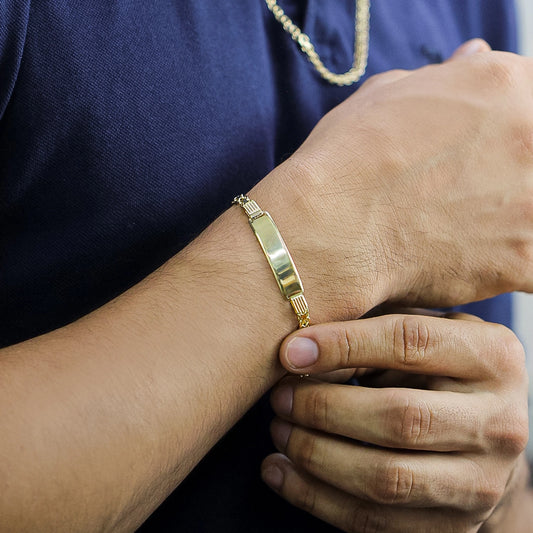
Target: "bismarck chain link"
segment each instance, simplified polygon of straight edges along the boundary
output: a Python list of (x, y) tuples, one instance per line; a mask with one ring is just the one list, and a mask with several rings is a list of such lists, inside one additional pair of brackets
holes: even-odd
[(367, 66), (369, 45), (370, 17), (370, 0), (355, 0), (355, 26), (354, 55), (352, 67), (347, 72), (340, 74), (332, 72), (325, 66), (310, 39), (285, 13), (283, 9), (278, 5), (277, 0), (265, 0), (268, 8), (284, 29), (301, 48), (323, 79), (334, 85), (347, 86), (359, 81), (364, 74)]
[(299, 294), (291, 297), (289, 299), (292, 306), (293, 310), (296, 315), (298, 322), (298, 328), (300, 329), (305, 328), (310, 326), (310, 321), (309, 310), (307, 302), (303, 294)]
[(254, 200), (252, 200), (248, 197), (242, 194), (241, 195), (233, 199), (232, 204), (238, 205), (244, 209), (250, 220), (253, 220), (263, 215), (264, 213)]
[(234, 197), (233, 202), (232, 200), (232, 205), (238, 205), (241, 207), (243, 207), (244, 203), (250, 201), (249, 197), (246, 196), (242, 194), (241, 195)]

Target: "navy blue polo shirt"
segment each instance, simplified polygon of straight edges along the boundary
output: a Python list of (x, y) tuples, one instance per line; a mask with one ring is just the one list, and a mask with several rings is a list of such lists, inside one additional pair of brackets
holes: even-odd
[[(356, 90), (357, 86), (338, 88), (324, 82), (260, 0), (231, 2), (188, 0), (116, 0), (112, 2), (71, 0), (1, 0), (0, 15), (0, 347), (13, 344), (67, 324), (97, 308), (142, 279), (178, 251), (227, 208), (234, 195), (248, 190), (299, 146), (322, 115)], [(214, 532), (328, 531), (332, 528), (287, 505), (259, 481), (259, 461), (272, 450), (268, 434), (269, 408), (264, 400), (250, 411), (144, 525), (142, 531)], [(511, 0), (374, 0), (371, 10), (370, 50), (367, 76), (393, 68), (415, 68), (448, 57), (461, 42), (474, 37), (484, 37), (496, 49), (515, 49), (515, 19)], [(334, 71), (345, 72), (352, 62), (354, 0), (280, 0), (289, 15), (309, 34), (325, 63)], [(510, 299), (504, 296), (469, 308), (490, 320), (510, 323)]]

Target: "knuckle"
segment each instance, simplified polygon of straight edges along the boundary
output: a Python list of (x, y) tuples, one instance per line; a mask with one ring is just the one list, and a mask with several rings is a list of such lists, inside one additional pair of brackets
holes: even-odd
[(344, 523), (346, 524), (346, 531), (350, 533), (382, 533), (387, 531), (388, 522), (383, 513), (377, 513), (365, 508), (361, 506), (356, 506), (356, 507), (349, 509)]
[(431, 411), (425, 402), (414, 402), (408, 397), (405, 398), (404, 404), (399, 410), (396, 426), (397, 428), (397, 435), (403, 444), (409, 447), (413, 447), (423, 441), (426, 441), (431, 431), (432, 416)]
[(517, 457), (524, 451), (527, 445), (529, 436), (528, 419), (527, 412), (523, 412), (517, 413), (516, 412), (506, 413), (499, 413), (494, 417), (489, 425), (486, 436), (490, 446), (502, 451), (506, 456)]
[(523, 453), (526, 448), (529, 438), (528, 422), (527, 417), (516, 417), (514, 424), (505, 431), (503, 437), (504, 450), (510, 455), (516, 457)]
[(501, 481), (496, 476), (492, 476), (487, 470), (485, 466), (471, 459), (464, 467), (465, 472), (464, 481), (461, 481), (460, 495), (462, 500), (462, 508), (473, 516), (477, 516), (484, 521), (501, 499), (505, 489), (505, 483), (502, 485)]
[(308, 389), (304, 403), (305, 414), (305, 418), (307, 422), (311, 427), (327, 431), (329, 427), (328, 411), (329, 399), (328, 387), (319, 385), (317, 385)]
[(349, 332), (347, 328), (341, 326), (337, 331), (336, 341), (337, 351), (337, 363), (339, 368), (349, 368), (353, 366), (352, 358), (353, 354), (357, 353), (357, 347), (359, 342), (355, 334)]
[(492, 364), (494, 372), (500, 377), (515, 380), (517, 376), (526, 378), (525, 352), (521, 343), (513, 332), (504, 326), (499, 324), (492, 324), (492, 337), (490, 345), (490, 360)]
[(414, 484), (414, 478), (413, 471), (405, 464), (400, 462), (396, 459), (391, 459), (376, 468), (376, 475), (371, 495), (376, 502), (383, 505), (400, 504), (404, 504), (408, 502), (412, 493)]
[(397, 319), (394, 328), (393, 352), (396, 360), (401, 366), (410, 366), (419, 364), (424, 360), (427, 351), (430, 345), (430, 334), (428, 326), (420, 317), (412, 316), (402, 316)]
[(481, 81), (486, 85), (493, 87), (499, 91), (513, 88), (517, 85), (517, 81), (522, 75), (522, 69), (521, 64), (512, 54), (491, 53), (487, 54), (480, 54), (476, 57), (472, 57), (473, 64), (478, 66), (476, 74), (480, 76)]
[(316, 509), (317, 496), (316, 492), (313, 486), (308, 483), (303, 482), (298, 488), (298, 490), (294, 491), (292, 502), (295, 506), (307, 512), (312, 513)]
[(503, 484), (484, 478), (475, 490), (474, 499), (474, 506), (482, 513), (490, 513), (498, 504), (503, 496), (505, 488)]
[(485, 487), (478, 490), (476, 496), (477, 504), (477, 508), (482, 512), (489, 512), (494, 509), (497, 505), (502, 497), (503, 493), (495, 487)]
[(497, 61), (493, 61), (488, 64), (487, 71), (487, 75), (494, 83), (499, 88), (510, 88), (514, 86), (516, 82), (516, 69), (511, 61), (503, 61), (499, 60)]
[(293, 438), (291, 438), (291, 451), (290, 456), (293, 461), (307, 471), (313, 472), (319, 467), (322, 461), (319, 455), (319, 448), (316, 435), (307, 431), (303, 431), (293, 430)]
[(389, 441), (384, 444), (390, 446), (400, 446), (404, 448), (413, 448), (422, 443), (426, 443), (430, 440), (433, 429), (433, 415), (428, 405), (424, 402), (414, 400), (412, 396), (408, 391), (394, 389), (390, 390), (384, 417), (384, 427), (388, 428)]

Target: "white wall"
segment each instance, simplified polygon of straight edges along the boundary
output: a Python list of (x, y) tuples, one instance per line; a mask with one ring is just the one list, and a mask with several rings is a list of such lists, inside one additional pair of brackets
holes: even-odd
[[(518, 335), (524, 343), (528, 357), (528, 367), (531, 381), (530, 390), (530, 399), (533, 399), (533, 295), (519, 294), (515, 296), (515, 324), (514, 328)], [(519, 24), (521, 37), (521, 52), (526, 55), (533, 56), (533, 0), (516, 0), (518, 9)], [(533, 428), (533, 402), (529, 401), (532, 405), (530, 409), (530, 427)], [(533, 458), (533, 439), (531, 439), (529, 447), (529, 453), (531, 458)]]

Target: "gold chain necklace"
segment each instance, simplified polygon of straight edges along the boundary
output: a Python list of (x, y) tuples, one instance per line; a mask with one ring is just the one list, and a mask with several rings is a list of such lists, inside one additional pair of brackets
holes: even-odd
[(364, 74), (367, 66), (369, 42), (370, 14), (370, 0), (356, 0), (354, 56), (352, 67), (346, 72), (341, 74), (337, 74), (330, 71), (323, 63), (310, 40), (309, 36), (300, 29), (284, 12), (282, 8), (278, 5), (277, 0), (265, 0), (268, 8), (273, 14), (276, 19), (283, 27), (286, 32), (290, 34), (293, 40), (297, 43), (324, 80), (332, 84), (343, 86), (350, 85), (358, 81)]

